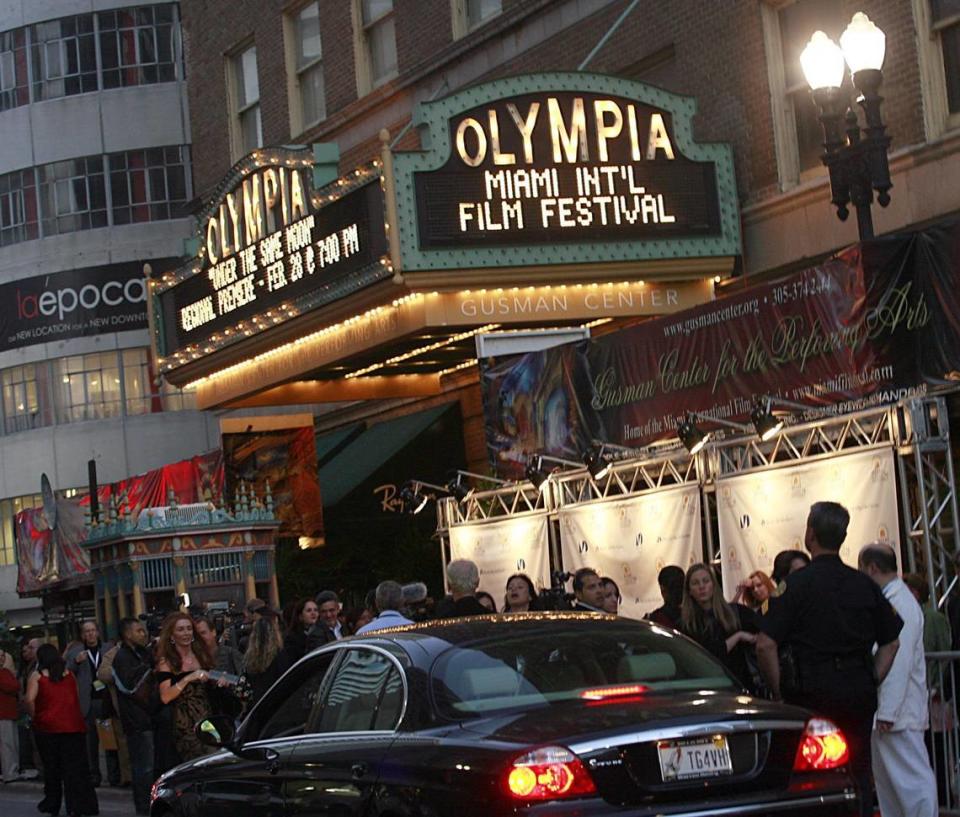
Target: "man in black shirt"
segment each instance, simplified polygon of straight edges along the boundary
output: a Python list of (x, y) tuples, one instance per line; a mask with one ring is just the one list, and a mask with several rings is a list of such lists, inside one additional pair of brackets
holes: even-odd
[[(851, 758), (851, 769), (860, 791), (862, 816), (872, 815), (870, 740), (877, 699), (877, 687), (889, 671), (898, 647), (898, 636), (902, 623), (874, 581), (840, 561), (839, 550), (845, 538), (850, 515), (840, 504), (820, 501), (810, 508), (804, 544), (813, 558), (810, 566), (787, 577), (784, 593), (761, 620), (756, 645), (759, 667), (775, 698), (783, 696), (791, 703), (803, 706), (834, 720), (847, 737)], [(790, 645), (798, 678), (782, 691), (778, 646)], [(873, 646), (878, 645), (876, 655), (871, 655)]]
[(153, 662), (148, 647), (148, 635), (142, 622), (132, 618), (123, 618), (120, 623), (121, 644), (113, 664), (113, 675), (117, 687), (119, 715), (127, 741), (131, 763), (133, 796), (136, 815), (148, 815), (150, 806), (150, 789), (155, 776), (155, 731), (152, 709), (158, 706), (159, 700), (153, 678)]

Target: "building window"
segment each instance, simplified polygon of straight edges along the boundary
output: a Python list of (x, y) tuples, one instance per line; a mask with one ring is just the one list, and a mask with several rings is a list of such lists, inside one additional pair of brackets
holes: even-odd
[(453, 38), (457, 39), (464, 36), (472, 30), (485, 23), (502, 12), (502, 0), (451, 0), (452, 10), (452, 22)]
[(26, 364), (5, 369), (0, 374), (4, 420), (4, 431), (9, 434), (49, 425), (52, 421), (47, 400), (46, 375), (47, 370), (44, 364)]
[(17, 514), (26, 509), (42, 507), (42, 495), (36, 494), (0, 500), (0, 524), (3, 528), (0, 532), (0, 566), (9, 566), (17, 564), (15, 528), (15, 518)]
[(176, 77), (179, 29), (174, 16), (174, 5), (159, 5), (124, 9), (98, 13), (97, 18), (99, 34), (103, 89), (174, 81)]
[(26, 29), (20, 29), (0, 33), (0, 112), (22, 105), (29, 103), (26, 38)]
[(319, 11), (319, 3), (313, 2), (296, 12), (290, 19), (289, 31), (292, 44), (292, 75), (295, 87), (291, 89), (291, 129), (293, 133), (299, 133), (326, 117), (323, 61)]
[(235, 56), (230, 61), (233, 90), (232, 94), (234, 113), (234, 132), (235, 152), (238, 158), (260, 147), (263, 143), (257, 67), (257, 57), (256, 46), (250, 46)]
[(113, 224), (117, 225), (170, 219), (180, 216), (180, 209), (187, 201), (186, 169), (189, 163), (188, 148), (175, 146), (117, 153), (108, 156)]
[(98, 90), (96, 46), (93, 15), (88, 14), (40, 23), (29, 27), (33, 76), (33, 100), (37, 101)]
[[(834, 0), (796, 0), (791, 2), (762, 6), (768, 73), (774, 118), (774, 135), (776, 144), (781, 188), (785, 189), (795, 185), (808, 174), (821, 175), (822, 133), (817, 111), (801, 69), (799, 57), (814, 31), (823, 30), (836, 41), (845, 27), (841, 6)], [(849, 86), (849, 77), (843, 81)]]
[(48, 164), (38, 168), (42, 227), (44, 235), (51, 235), (108, 226), (104, 173), (103, 156), (92, 156)]
[(57, 359), (56, 363), (59, 398), (57, 416), (59, 422), (64, 423), (120, 416), (121, 410), (121, 382), (118, 356), (116, 351), (111, 351)]
[(395, 17), (393, 0), (359, 0), (360, 20), (360, 35), (364, 64), (358, 72), (358, 82), (362, 94), (366, 93), (397, 75), (398, 69), (395, 29)]
[(38, 206), (34, 170), (17, 171), (0, 176), (0, 246), (38, 238)]
[(926, 135), (928, 139), (938, 138), (948, 129), (960, 127), (960, 0), (913, 0), (915, 18), (918, 32), (929, 32), (929, 36), (920, 35), (917, 39), (921, 71), (921, 85), (924, 101), (923, 105)]

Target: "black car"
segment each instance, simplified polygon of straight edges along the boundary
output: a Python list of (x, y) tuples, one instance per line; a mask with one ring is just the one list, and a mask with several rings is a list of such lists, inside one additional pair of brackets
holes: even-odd
[(833, 724), (800, 709), (749, 697), (715, 658), (678, 633), (651, 624), (588, 613), (542, 613), (460, 619), (386, 630), (337, 642), (308, 655), (279, 680), (232, 735), (232, 721), (216, 717), (197, 726), (203, 740), (224, 750), (169, 771), (154, 784), (152, 817), (298, 817), (302, 815), (436, 816), (547, 815), (853, 815), (857, 807), (844, 737)]

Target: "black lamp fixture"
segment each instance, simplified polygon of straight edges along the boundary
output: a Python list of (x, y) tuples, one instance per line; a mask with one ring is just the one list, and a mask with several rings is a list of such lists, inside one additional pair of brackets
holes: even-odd
[(475, 480), (488, 482), (497, 485), (507, 485), (508, 481), (494, 477), (458, 469), (448, 482), (446, 488), (449, 493), (459, 502), (463, 502), (475, 492), (475, 489), (464, 482), (465, 478), (471, 478)]
[(604, 446), (602, 445), (598, 448), (592, 448), (585, 452), (583, 456), (583, 462), (586, 466), (590, 475), (593, 480), (601, 480), (609, 473), (612, 466), (611, 460), (604, 455)]
[(773, 400), (769, 397), (761, 397), (754, 402), (750, 417), (757, 433), (762, 441), (767, 441), (775, 436), (783, 428), (784, 420), (773, 415), (772, 406)]
[(681, 442), (691, 455), (697, 454), (710, 439), (711, 432), (700, 429), (697, 424), (697, 420), (726, 427), (743, 433), (749, 431), (748, 427), (742, 424), (696, 412), (689, 411), (682, 422), (677, 426), (677, 435)]
[(423, 511), (429, 502), (437, 499), (438, 495), (450, 494), (447, 487), (417, 480), (410, 480), (401, 487), (399, 494), (404, 512), (415, 515)]
[[(889, 191), (892, 186), (887, 155), (890, 143), (880, 111), (882, 99), (879, 92), (883, 78), (882, 69), (885, 53), (885, 35), (863, 12), (857, 12), (841, 36), (839, 46), (822, 31), (815, 31), (800, 57), (801, 66), (818, 108), (824, 137), (823, 163), (828, 168), (833, 202), (840, 220), (845, 221), (849, 215), (848, 204), (852, 202), (856, 210), (860, 241), (874, 238), (871, 208), (875, 190), (880, 207), (886, 207), (890, 201)], [(859, 93), (857, 102), (864, 111), (865, 127), (861, 128), (856, 111), (850, 107), (847, 95), (841, 88), (847, 62), (854, 86)]]
[(544, 469), (543, 465), (545, 462), (572, 468), (581, 468), (583, 464), (550, 455), (539, 453), (529, 457), (525, 472), (526, 478), (541, 492), (545, 491), (552, 473), (557, 469)]

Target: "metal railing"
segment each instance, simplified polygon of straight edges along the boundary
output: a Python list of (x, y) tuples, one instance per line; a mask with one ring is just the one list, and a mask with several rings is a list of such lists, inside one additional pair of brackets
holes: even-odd
[(957, 695), (960, 691), (956, 683), (960, 675), (960, 651), (927, 652), (927, 684), (929, 691), (929, 727), (925, 739), (937, 783), (940, 815), (960, 815), (960, 726), (957, 715)]

